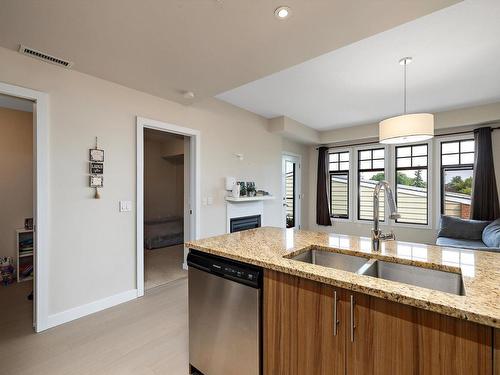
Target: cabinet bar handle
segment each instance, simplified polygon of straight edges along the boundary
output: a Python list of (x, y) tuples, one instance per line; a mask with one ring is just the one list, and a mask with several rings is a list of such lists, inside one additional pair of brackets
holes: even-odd
[(339, 323), (338, 319), (337, 318), (337, 291), (334, 291), (334, 300), (333, 319), (333, 335), (336, 336), (337, 336), (337, 326)]
[(355, 320), (354, 313), (354, 303), (355, 305), (354, 296), (352, 295), (350, 295), (350, 323), (351, 327), (350, 328), (351, 338), (351, 342), (354, 342), (354, 335), (355, 325), (354, 318)]

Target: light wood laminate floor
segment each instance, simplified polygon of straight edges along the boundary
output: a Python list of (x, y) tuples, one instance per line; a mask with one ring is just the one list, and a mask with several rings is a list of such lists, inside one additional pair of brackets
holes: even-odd
[(0, 374), (33, 375), (76, 375), (87, 374), (126, 375), (130, 374), (139, 375), (175, 375), (188, 373), (187, 279), (184, 278), (147, 291), (144, 297), (80, 319), (38, 334), (33, 333), (31, 326), (31, 303), (25, 299), (30, 285), (19, 284), (7, 287), (0, 287), (0, 305), (2, 309), (2, 318), (0, 318)]
[(145, 289), (147, 290), (173, 281), (187, 276), (187, 271), (182, 268), (182, 264), (184, 260), (184, 247), (183, 244), (151, 250), (144, 250), (145, 255), (144, 259), (145, 265)]

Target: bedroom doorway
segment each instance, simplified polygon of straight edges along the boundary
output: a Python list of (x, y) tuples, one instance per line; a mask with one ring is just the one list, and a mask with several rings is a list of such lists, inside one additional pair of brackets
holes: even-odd
[(197, 237), (199, 202), (199, 169), (199, 132), (194, 130), (143, 118), (137, 118), (137, 288), (139, 297), (147, 290), (187, 277), (186, 255), (188, 250), (184, 246), (184, 242)]
[(184, 231), (185, 175), (185, 159), (188, 159), (189, 147), (189, 137), (158, 130), (145, 128), (144, 133), (144, 197), (143, 201), (144, 209), (144, 286), (147, 290), (187, 276), (187, 271), (183, 268), (184, 252)]
[[(2, 151), (8, 155), (2, 164), (2, 185), (4, 200), (0, 205), (3, 216), (0, 221), (2, 227), (1, 236), (4, 240), (0, 247), (0, 281), (7, 287), (1, 286), (3, 292), (0, 298), (0, 306), (6, 306), (3, 322), (0, 326), (0, 331), (15, 335), (26, 335), (33, 327), (37, 333), (50, 327), (48, 320), (48, 259), (47, 255), (48, 195), (48, 95), (42, 92), (22, 87), (0, 82), (0, 107), (4, 108), (1, 141)], [(20, 133), (22, 126), (25, 132)]]
[(0, 323), (0, 332), (9, 332), (30, 331), (35, 319), (33, 314), (35, 251), (33, 223), (36, 187), (34, 183), (34, 105), (33, 101), (8, 95), (0, 94), (0, 176), (0, 208), (0, 305), (5, 306), (4, 317)]

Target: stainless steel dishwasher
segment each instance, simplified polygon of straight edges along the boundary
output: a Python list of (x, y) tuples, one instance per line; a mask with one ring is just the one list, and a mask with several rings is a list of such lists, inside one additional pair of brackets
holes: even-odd
[(187, 259), (189, 270), (188, 286), (189, 290), (189, 351), (190, 369), (193, 374), (214, 375), (261, 375), (261, 304), (262, 270), (257, 267), (191, 250)]

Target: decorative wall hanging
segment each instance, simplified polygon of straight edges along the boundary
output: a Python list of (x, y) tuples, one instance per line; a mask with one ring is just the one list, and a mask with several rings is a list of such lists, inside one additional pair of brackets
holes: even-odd
[(91, 162), (90, 161), (90, 166), (89, 171), (90, 169), (90, 174), (95, 175), (102, 175), (103, 173), (103, 163)]
[(95, 188), (102, 188), (103, 186), (103, 178), (102, 176), (92, 175), (90, 177), (90, 187)]
[(89, 157), (91, 162), (104, 162), (104, 150), (100, 149), (97, 148), (97, 136), (96, 138), (96, 145), (94, 149), (90, 149), (89, 152)]
[(95, 146), (93, 149), (89, 149), (89, 171), (90, 175), (89, 180), (89, 186), (95, 189), (94, 199), (100, 199), (100, 195), (98, 189), (103, 187), (104, 154), (104, 150), (98, 148), (98, 139), (96, 136), (95, 141)]

